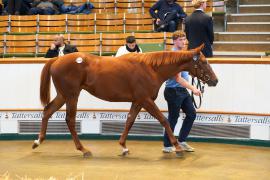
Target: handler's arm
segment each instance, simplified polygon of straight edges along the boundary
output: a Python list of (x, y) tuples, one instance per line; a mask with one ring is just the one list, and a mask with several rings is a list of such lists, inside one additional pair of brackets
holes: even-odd
[(175, 76), (176, 81), (184, 87), (190, 90), (196, 95), (198, 96), (201, 95), (201, 91), (196, 88), (196, 87), (192, 85), (178, 74)]

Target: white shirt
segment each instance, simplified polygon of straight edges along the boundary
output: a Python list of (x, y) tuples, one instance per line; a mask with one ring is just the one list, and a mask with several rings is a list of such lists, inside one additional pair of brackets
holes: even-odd
[[(126, 46), (121, 46), (118, 50), (115, 56), (116, 57), (118, 57), (122, 55), (130, 53), (126, 48)], [(140, 52), (138, 53), (142, 53), (142, 51), (140, 47), (139, 46)]]
[(59, 48), (59, 52), (58, 56), (64, 56), (64, 52), (63, 51), (65, 47), (65, 45), (60, 47)]

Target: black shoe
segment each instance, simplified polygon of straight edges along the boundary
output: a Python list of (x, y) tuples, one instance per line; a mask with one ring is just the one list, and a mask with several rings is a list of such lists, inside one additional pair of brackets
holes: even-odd
[(160, 24), (157, 28), (157, 30), (158, 32), (165, 31), (165, 29), (167, 26), (167, 24)]

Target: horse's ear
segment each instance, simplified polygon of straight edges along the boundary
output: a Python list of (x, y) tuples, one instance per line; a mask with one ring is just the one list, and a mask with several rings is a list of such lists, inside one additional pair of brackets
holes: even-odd
[(202, 50), (205, 46), (204, 42), (203, 44), (202, 44), (198, 47), (198, 51), (202, 51)]
[(195, 61), (199, 60), (201, 50), (203, 49), (205, 45), (203, 44), (205, 43), (202, 44), (196, 48), (195, 49), (191, 49), (193, 53), (193, 60)]
[(190, 49), (194, 51), (195, 51), (196, 54), (200, 54), (200, 53), (205, 46), (204, 43), (194, 49)]

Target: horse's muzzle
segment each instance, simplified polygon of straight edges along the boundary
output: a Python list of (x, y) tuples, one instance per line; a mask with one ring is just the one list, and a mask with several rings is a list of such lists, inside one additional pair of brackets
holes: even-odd
[(216, 86), (218, 82), (218, 79), (214, 80), (211, 80), (207, 81), (208, 86)]

